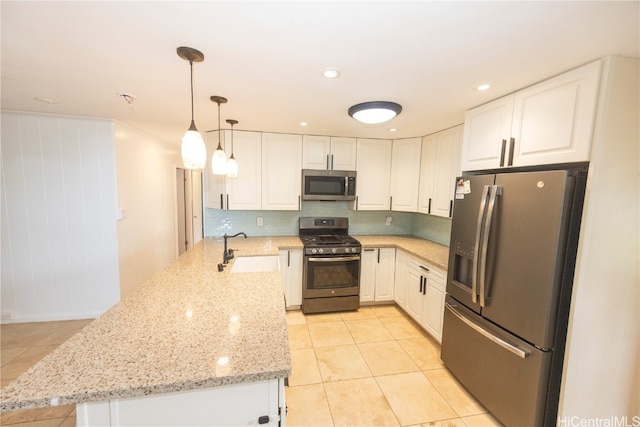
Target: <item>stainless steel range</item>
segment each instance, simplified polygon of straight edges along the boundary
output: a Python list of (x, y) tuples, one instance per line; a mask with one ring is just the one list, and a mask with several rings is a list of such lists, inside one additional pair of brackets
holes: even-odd
[(348, 235), (348, 218), (322, 217), (300, 217), (299, 222), (299, 235), (304, 245), (303, 276), (303, 294), (302, 309), (304, 313), (316, 313), (355, 310), (359, 308), (361, 244), (355, 239)]

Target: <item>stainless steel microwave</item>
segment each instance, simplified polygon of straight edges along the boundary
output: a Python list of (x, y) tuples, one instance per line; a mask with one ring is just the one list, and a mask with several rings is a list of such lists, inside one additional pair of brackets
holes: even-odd
[(320, 170), (302, 169), (302, 200), (309, 200), (334, 201), (344, 201), (355, 200), (356, 192), (356, 171), (324, 170)]

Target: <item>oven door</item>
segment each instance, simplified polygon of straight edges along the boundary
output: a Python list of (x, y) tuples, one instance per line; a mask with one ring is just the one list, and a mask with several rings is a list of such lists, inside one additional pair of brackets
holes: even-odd
[(303, 270), (303, 296), (306, 298), (314, 298), (340, 296), (350, 296), (359, 295), (360, 259), (360, 255), (349, 255), (341, 256), (337, 255), (325, 256), (318, 256), (312, 255), (304, 257)]

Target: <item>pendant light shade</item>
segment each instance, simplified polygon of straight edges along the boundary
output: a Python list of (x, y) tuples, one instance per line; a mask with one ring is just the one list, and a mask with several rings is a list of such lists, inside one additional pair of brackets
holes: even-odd
[(193, 84), (193, 62), (202, 62), (204, 59), (204, 55), (196, 49), (185, 47), (178, 47), (177, 52), (178, 56), (188, 61), (190, 65), (191, 101), (191, 123), (189, 128), (186, 132), (182, 139), (181, 152), (184, 167), (188, 169), (204, 169), (206, 162), (206, 150), (204, 141), (201, 134), (197, 130), (194, 119)]
[(230, 157), (227, 162), (227, 177), (234, 178), (238, 177), (238, 164), (234, 156), (233, 149), (234, 137), (233, 130), (233, 126), (238, 123), (238, 120), (228, 119), (225, 121), (231, 125), (231, 153)]
[(382, 101), (371, 101), (373, 102), (368, 102), (357, 104), (349, 108), (348, 115), (363, 123), (370, 124), (376, 124), (385, 122), (400, 114), (402, 110), (402, 106), (394, 102)]
[(221, 145), (221, 133), (222, 131), (220, 125), (220, 104), (228, 102), (226, 98), (219, 96), (211, 96), (210, 100), (218, 104), (218, 145), (212, 156), (211, 166), (213, 174), (218, 175), (227, 175), (227, 158), (225, 153)]

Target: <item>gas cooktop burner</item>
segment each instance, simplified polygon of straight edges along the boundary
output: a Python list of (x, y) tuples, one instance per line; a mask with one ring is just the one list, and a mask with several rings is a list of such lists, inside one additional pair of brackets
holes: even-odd
[(299, 236), (304, 245), (304, 250), (305, 254), (321, 255), (338, 254), (353, 254), (361, 252), (361, 245), (356, 239), (348, 235), (348, 218), (306, 218), (300, 218)]

